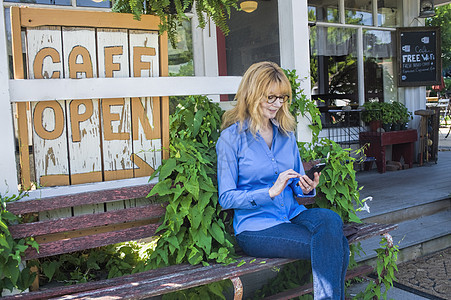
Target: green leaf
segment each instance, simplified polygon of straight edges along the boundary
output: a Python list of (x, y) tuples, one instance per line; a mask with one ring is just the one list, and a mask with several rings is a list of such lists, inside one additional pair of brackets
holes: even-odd
[[(167, 238), (166, 241), (174, 247), (174, 248), (179, 249), (179, 242), (176, 236), (171, 236)], [(171, 252), (173, 252), (172, 250)]]
[(168, 257), (168, 251), (165, 249), (158, 249), (157, 252), (162, 259), (166, 265), (169, 264)]
[(208, 289), (215, 295), (219, 297), (221, 299), (226, 299), (223, 293), (223, 289), (220, 283), (218, 282), (214, 282), (207, 285)]
[(189, 219), (191, 223), (191, 227), (193, 230), (197, 230), (202, 220), (202, 214), (199, 210), (197, 206), (190, 208), (190, 213), (188, 216)]
[(190, 264), (195, 265), (201, 262), (202, 260), (202, 256), (200, 251), (194, 247), (192, 247), (188, 257), (188, 261)]
[(212, 236), (206, 234), (206, 231), (202, 230), (191, 230), (190, 228), (190, 232), (192, 233), (195, 245), (198, 247), (201, 247), (208, 255), (211, 251)]
[(173, 190), (171, 189), (172, 181), (171, 179), (166, 179), (166, 180), (158, 182), (152, 189), (149, 193), (147, 197), (153, 196), (159, 194), (157, 195), (161, 196), (167, 195), (173, 193)]
[(174, 158), (170, 158), (163, 163), (160, 171), (159, 178), (161, 180), (165, 179), (170, 176), (172, 172), (175, 168), (176, 166), (176, 161)]
[(213, 195), (213, 193), (211, 192), (201, 192), (199, 198), (198, 203), (199, 209), (203, 209), (209, 204), (211, 199)]
[(18, 279), (20, 274), (18, 263), (16, 260), (11, 260), (5, 265), (4, 266), (4, 276), (10, 279), (13, 284), (16, 285)]
[(213, 237), (213, 238), (221, 244), (224, 242), (224, 233), (223, 231), (217, 223), (213, 222), (209, 228), (208, 230), (209, 232)]
[(0, 222), (0, 228), (5, 234), (10, 235), (10, 233), (8, 227), (5, 222), (4, 223), (1, 219)]
[(240, 263), (238, 263), (237, 267), (239, 267), (247, 263), (246, 262), (245, 260), (241, 260)]
[(203, 121), (203, 119), (207, 113), (206, 111), (202, 110), (198, 110), (195, 115), (194, 118), (193, 133), (193, 137), (197, 136), (198, 133), (201, 125)]
[(185, 183), (185, 187), (188, 191), (190, 193), (194, 196), (195, 199), (198, 199), (199, 197), (199, 183), (195, 177), (193, 176), (192, 176), (189, 181), (190, 182)]
[(36, 272), (31, 272), (29, 268), (24, 268), (20, 273), (20, 275), (16, 284), (17, 284), (17, 288), (22, 291), (24, 291), (29, 288), (32, 284), (37, 275)]
[(44, 275), (48, 278), (49, 281), (51, 281), (57, 269), (59, 268), (60, 264), (58, 261), (54, 260), (49, 263), (43, 264), (43, 271)]
[[(0, 235), (0, 246), (4, 247), (8, 249), (11, 249), (11, 247), (6, 238), (5, 235), (1, 234)], [(3, 252), (1, 248), (0, 249), (0, 253)]]
[(199, 181), (199, 187), (203, 190), (207, 192), (217, 193), (217, 189), (210, 180), (210, 182), (207, 182), (204, 178), (200, 178)]
[(185, 257), (186, 252), (188, 248), (187, 247), (186, 245), (182, 244), (179, 249), (178, 253), (177, 254), (176, 260), (176, 264), (180, 264)]

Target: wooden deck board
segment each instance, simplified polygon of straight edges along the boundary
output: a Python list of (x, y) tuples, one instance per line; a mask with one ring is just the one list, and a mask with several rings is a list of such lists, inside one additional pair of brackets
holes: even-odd
[(438, 200), (450, 198), (451, 190), (451, 151), (439, 151), (437, 165), (433, 162), (420, 167), (416, 166), (410, 169), (388, 172), (381, 174), (374, 170), (370, 171), (361, 171), (357, 172), (357, 179), (359, 186), (364, 186), (360, 194), (362, 199), (369, 196), (373, 197), (372, 201), (368, 203), (371, 213), (363, 212), (358, 212), (357, 215), (362, 219), (422, 204), (433, 202)]

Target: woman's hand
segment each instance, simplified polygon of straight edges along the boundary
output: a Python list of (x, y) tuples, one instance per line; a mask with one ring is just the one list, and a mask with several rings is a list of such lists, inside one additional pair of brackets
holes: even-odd
[(314, 189), (315, 189), (319, 182), (319, 178), (321, 174), (322, 173), (315, 172), (314, 175), (314, 180), (311, 180), (307, 175), (303, 175), (298, 183), (298, 184), (302, 189), (304, 194), (308, 194), (309, 193)]
[(301, 176), (301, 175), (293, 170), (289, 169), (279, 174), (279, 175), (276, 181), (273, 186), (269, 189), (269, 194), (271, 198), (273, 198), (278, 195), (281, 194), (287, 185), (289, 179), (302, 177)]

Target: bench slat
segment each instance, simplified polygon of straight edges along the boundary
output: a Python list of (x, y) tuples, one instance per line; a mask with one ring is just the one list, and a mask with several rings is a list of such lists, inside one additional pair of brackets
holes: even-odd
[[(305, 285), (295, 288), (287, 290), (283, 292), (270, 296), (263, 298), (265, 300), (287, 300), (313, 292), (313, 285), (314, 284), (310, 283)], [(350, 270), (347, 270), (345, 278), (347, 280), (360, 276), (363, 276), (373, 272), (373, 268), (367, 265), (363, 265)]]
[(27, 300), (47, 299), (56, 297), (66, 295), (104, 288), (120, 284), (136, 282), (141, 279), (147, 278), (147, 279), (174, 274), (178, 272), (192, 269), (203, 268), (200, 264), (195, 266), (187, 264), (182, 264), (180, 265), (176, 265), (170, 266), (156, 270), (151, 270), (119, 277), (84, 283), (81, 283), (74, 285), (53, 287), (49, 289), (44, 289), (37, 291), (18, 294), (10, 296), (2, 297), (2, 300), (20, 299)]
[(153, 204), (146, 206), (136, 207), (102, 213), (88, 214), (77, 216), (37, 222), (20, 224), (10, 226), (9, 229), (13, 237), (17, 239), (27, 237), (31, 237), (69, 231), (89, 228), (107, 225), (141, 220), (146, 219), (157, 218), (165, 214), (165, 207), (160, 204)]
[(357, 234), (351, 235), (348, 239), (349, 243), (355, 243), (363, 240), (368, 239), (374, 236), (381, 235), (390, 231), (394, 230), (399, 226), (396, 224), (390, 224), (368, 223), (363, 223), (359, 224), (355, 223), (356, 224), (352, 224), (352, 226), (356, 226), (358, 230)]
[[(199, 265), (193, 266), (187, 264), (170, 266), (162, 269), (152, 270), (141, 273), (134, 274), (116, 278), (65, 287), (60, 287), (47, 290), (16, 295), (5, 299), (39, 299), (57, 297), (70, 294), (70, 299), (86, 299), (94, 297), (106, 297), (111, 296), (122, 297), (126, 299), (140, 299), (209, 283), (224, 279), (235, 277), (265, 269), (280, 266), (287, 263), (295, 261), (294, 259), (286, 259), (280, 258), (266, 259), (243, 256), (239, 258), (237, 263), (226, 266), (214, 264), (207, 267), (203, 267)], [(377, 224), (373, 223), (369, 224), (351, 224), (357, 227), (359, 231), (355, 234), (350, 242), (361, 240), (375, 235), (370, 230), (375, 229), (383, 232), (387, 232), (396, 228), (396, 225)], [(291, 293), (301, 293), (305, 287), (300, 287), (295, 291), (291, 291)], [(247, 262), (239, 268), (237, 265), (243, 260)], [(352, 272), (354, 271), (350, 269), (349, 274), (350, 278), (355, 277)], [(127, 240), (132, 239), (127, 234)], [(256, 262), (250, 263), (254, 258)], [(133, 227), (132, 232), (137, 230)]]
[(69, 253), (82, 250), (94, 248), (127, 241), (136, 240), (153, 236), (156, 230), (159, 226), (159, 224), (149, 224), (143, 226), (125, 229), (112, 232), (101, 233), (87, 236), (72, 238), (68, 240), (59, 240), (39, 245), (39, 254), (33, 247), (26, 250), (24, 259), (27, 260), (50, 256), (66, 253)]
[[(217, 264), (213, 264), (209, 266), (196, 269), (191, 269), (166, 276), (162, 276), (151, 278), (140, 278), (136, 281), (101, 289), (71, 295), (69, 299), (89, 299), (101, 297), (103, 298), (116, 297), (119, 299), (144, 299), (149, 297), (156, 296), (179, 290), (198, 286), (255, 272), (259, 270), (280, 266), (295, 260), (289, 259), (264, 259), (249, 257), (243, 257), (238, 260), (245, 260), (247, 263), (239, 267), (237, 263), (226, 266)], [(68, 299), (68, 297), (55, 298), (58, 299)], [(254, 263), (249, 262), (255, 259)]]
[(18, 201), (7, 204), (7, 207), (10, 212), (14, 214), (22, 214), (45, 211), (90, 204), (114, 202), (114, 201), (134, 199), (146, 197), (154, 185), (153, 184), (144, 185), (106, 190), (102, 190), (69, 195), (45, 198), (36, 200), (26, 200), (26, 198)]

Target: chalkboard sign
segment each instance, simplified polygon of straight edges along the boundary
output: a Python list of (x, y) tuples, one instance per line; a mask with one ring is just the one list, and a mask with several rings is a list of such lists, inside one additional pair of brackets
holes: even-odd
[(441, 80), (441, 59), (440, 36), (440, 27), (411, 27), (407, 28), (397, 28), (397, 48), (399, 73), (398, 82), (398, 86), (424, 86), (440, 84)]

